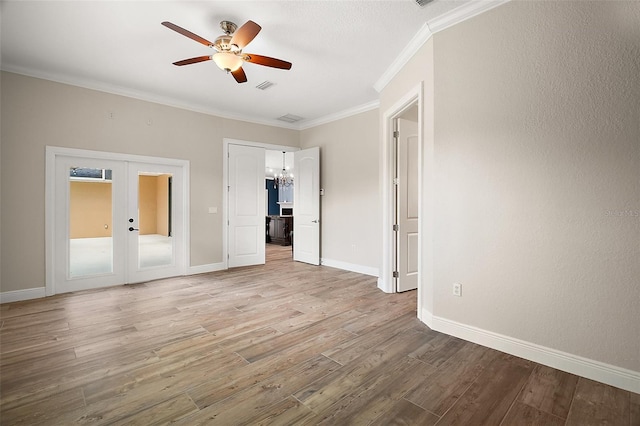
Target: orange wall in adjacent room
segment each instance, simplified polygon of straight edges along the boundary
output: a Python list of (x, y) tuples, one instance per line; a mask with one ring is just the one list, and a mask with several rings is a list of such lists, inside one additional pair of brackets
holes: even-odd
[(70, 238), (79, 238), (110, 237), (112, 234), (111, 230), (112, 224), (112, 186), (110, 182), (94, 182), (70, 181)]
[(139, 175), (139, 215), (140, 235), (157, 234), (168, 236), (168, 179), (170, 175), (149, 176), (145, 175)]

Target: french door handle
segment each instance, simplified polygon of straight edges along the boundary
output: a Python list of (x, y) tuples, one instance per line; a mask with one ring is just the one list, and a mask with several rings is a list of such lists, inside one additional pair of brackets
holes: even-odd
[(129, 227), (128, 230), (131, 231), (139, 231), (139, 229), (131, 227)]

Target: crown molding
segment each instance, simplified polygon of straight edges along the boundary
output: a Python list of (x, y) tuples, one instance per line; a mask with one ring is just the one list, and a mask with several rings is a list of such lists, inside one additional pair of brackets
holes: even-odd
[(430, 39), (433, 34), (427, 22), (425, 23), (416, 34), (402, 50), (391, 65), (383, 74), (373, 86), (377, 92), (381, 92), (384, 88), (409, 61), (422, 46)]
[(428, 25), (433, 34), (460, 23), (490, 10), (494, 8), (509, 2), (511, 0), (472, 0), (432, 20), (428, 21)]
[(383, 74), (373, 86), (376, 91), (380, 93), (391, 81), (396, 75), (429, 39), (438, 32), (467, 20), (508, 2), (511, 0), (472, 0), (438, 17), (428, 21), (409, 42), (396, 58), (392, 64)]
[(51, 73), (47, 73), (25, 68), (2, 64), (1, 70), (26, 76), (64, 84), (145, 101), (213, 116), (226, 119), (242, 121), (256, 124), (295, 130), (303, 130), (323, 124), (338, 120), (371, 110), (379, 107), (379, 101), (375, 101), (312, 120), (290, 123), (282, 122), (275, 120), (261, 120), (253, 117), (236, 114), (232, 114), (222, 111), (195, 104), (185, 103), (174, 98), (158, 96), (148, 93), (118, 86), (105, 84), (94, 80), (69, 79), (63, 76)]
[(305, 121), (299, 123), (298, 130), (304, 130), (324, 124), (325, 124), (352, 116), (378, 108), (379, 108), (380, 104), (379, 99), (368, 103), (345, 110), (316, 119)]
[(103, 83), (95, 80), (83, 79), (72, 79), (53, 73), (47, 73), (26, 68), (2, 64), (0, 69), (4, 71), (55, 82), (130, 98), (163, 105), (227, 119), (247, 122), (257, 124), (296, 130), (299, 128), (296, 125), (275, 120), (264, 120), (239, 114), (230, 114), (227, 112), (214, 109), (201, 105), (182, 102), (178, 99), (154, 95), (150, 93)]

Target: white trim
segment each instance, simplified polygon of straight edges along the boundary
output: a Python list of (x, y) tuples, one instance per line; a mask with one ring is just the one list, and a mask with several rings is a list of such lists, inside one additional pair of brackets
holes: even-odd
[(467, 20), (510, 1), (511, 0), (472, 0), (442, 15), (427, 22), (423, 26), (403, 49), (389, 67), (376, 82), (373, 87), (377, 92), (381, 92), (402, 69), (406, 64), (431, 37), (438, 32)]
[(3, 292), (0, 293), (0, 304), (9, 303), (27, 300), (42, 298), (46, 297), (45, 291), (45, 287), (38, 287), (40, 288), (35, 288)]
[(433, 34), (428, 24), (426, 22), (416, 34), (402, 50), (390, 66), (375, 83), (373, 87), (377, 92), (381, 92), (390, 82), (398, 72), (400, 72), (409, 61), (413, 57), (426, 41), (430, 39)]
[(173, 98), (160, 96), (91, 80), (72, 80), (56, 74), (42, 72), (21, 67), (15, 67), (10, 65), (1, 67), (2, 71), (10, 72), (31, 77), (101, 92), (135, 99), (222, 118), (227, 119), (294, 130), (303, 130), (356, 115), (379, 107), (379, 100), (374, 101), (315, 119), (291, 123), (284, 122), (276, 119), (260, 119), (240, 114), (231, 114), (227, 111), (214, 109), (204, 105), (189, 103)]
[(475, 343), (548, 366), (626, 390), (635, 393), (640, 393), (640, 372), (633, 371), (543, 346), (490, 331), (467, 325), (443, 318), (435, 316), (423, 309), (421, 318), (429, 318), (432, 324), (427, 324), (431, 329)]
[(226, 266), (224, 262), (215, 263), (195, 266), (189, 266), (187, 271), (187, 275), (194, 275), (207, 273), (220, 271), (226, 269)]
[[(0, 304), (9, 303), (27, 300), (38, 299), (46, 297), (51, 295), (46, 294), (46, 287), (40, 287), (38, 288), (10, 291), (0, 293)], [(226, 269), (223, 263), (214, 263), (195, 266), (189, 266), (185, 275), (181, 276), (188, 276), (214, 272), (220, 271)], [(97, 287), (100, 288), (106, 288), (111, 286), (106, 286), (104, 287)]]
[(0, 68), (5, 71), (73, 86), (140, 100), (158, 104), (205, 114), (227, 119), (241, 121), (258, 124), (297, 130), (299, 128), (294, 124), (288, 123), (275, 119), (271, 120), (267, 119), (260, 119), (240, 114), (230, 114), (229, 112), (212, 108), (205, 105), (190, 103), (171, 97), (159, 96), (155, 94), (105, 83), (88, 79), (69, 79), (68, 77), (57, 74), (44, 72), (27, 68), (8, 65), (4, 65)]
[(259, 142), (242, 140), (229, 138), (223, 138), (223, 165), (222, 188), (222, 218), (223, 230), (222, 234), (223, 252), (223, 269), (228, 269), (229, 260), (228, 243), (229, 222), (228, 207), (228, 173), (229, 151), (229, 144), (251, 146), (271, 150), (288, 151), (286, 152), (296, 151), (300, 149), (299, 147), (282, 145), (278, 145)]
[(321, 258), (320, 263), (321, 265), (325, 266), (358, 273), (375, 277), (379, 277), (379, 272), (378, 268), (344, 262), (343, 261)]
[[(392, 183), (392, 174), (394, 169), (393, 142), (393, 120), (400, 115), (410, 106), (417, 103), (418, 107), (419, 171), (419, 218), (424, 217), (422, 198), (423, 164), (424, 124), (423, 87), (425, 83), (421, 82), (408, 92), (383, 114), (380, 142), (380, 178), (382, 225), (382, 256), (378, 286), (383, 292), (392, 293), (396, 292), (393, 276), (394, 238), (392, 229), (395, 207)], [(419, 257), (420, 261), (418, 275), (418, 301), (421, 301), (422, 283), (422, 250), (424, 230), (421, 219), (419, 223)]]
[(511, 0), (474, 0), (464, 4), (438, 17), (428, 21), (428, 25), (432, 33), (433, 34), (472, 18), (499, 6), (509, 2)]
[(204, 105), (189, 103), (174, 98), (160, 96), (153, 94), (91, 80), (71, 79), (56, 74), (43, 72), (26, 68), (8, 65), (0, 68), (4, 71), (77, 87), (130, 98), (200, 113), (226, 119), (246, 122), (256, 124), (295, 130), (303, 130), (345, 118), (377, 108), (379, 104), (378, 100), (312, 120), (303, 120), (299, 122), (289, 123), (274, 119), (261, 119), (241, 114), (231, 114), (227, 111), (215, 109)]
[(182, 168), (184, 176), (182, 189), (184, 193), (183, 198), (183, 214), (182, 224), (184, 232), (182, 244), (183, 248), (182, 258), (183, 264), (179, 271), (180, 276), (185, 276), (190, 260), (190, 164), (188, 160), (118, 153), (51, 146), (46, 146), (45, 159), (46, 170), (45, 177), (45, 295), (50, 296), (56, 294), (55, 285), (55, 252), (54, 248), (55, 240), (55, 180), (56, 158), (60, 156), (69, 157), (77, 157), (117, 161), (166, 165), (170, 165)]
[(304, 130), (324, 124), (347, 118), (352, 116), (378, 108), (380, 105), (379, 99), (368, 103), (335, 113), (312, 120), (302, 121), (299, 124), (298, 130)]

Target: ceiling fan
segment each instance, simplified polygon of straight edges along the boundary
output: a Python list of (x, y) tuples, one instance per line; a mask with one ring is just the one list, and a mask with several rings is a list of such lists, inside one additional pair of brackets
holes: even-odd
[(241, 50), (252, 41), (260, 31), (262, 27), (250, 20), (239, 28), (235, 23), (228, 21), (222, 21), (220, 25), (225, 34), (216, 38), (215, 42), (211, 42), (195, 34), (168, 21), (162, 22), (162, 25), (215, 50), (215, 54), (208, 56), (200, 56), (179, 61), (172, 64), (180, 66), (212, 60), (222, 69), (232, 74), (237, 83), (243, 83), (247, 81), (246, 75), (242, 67), (243, 63), (247, 62), (270, 67), (289, 70), (293, 64), (287, 61), (255, 54), (245, 53)]

